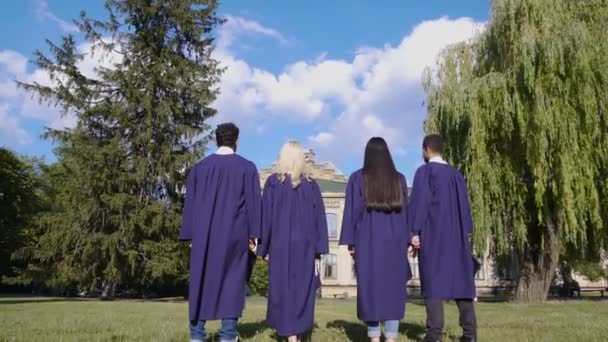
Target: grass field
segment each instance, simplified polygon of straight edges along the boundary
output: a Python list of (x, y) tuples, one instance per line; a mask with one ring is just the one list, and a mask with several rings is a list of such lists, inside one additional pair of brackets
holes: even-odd
[[(187, 304), (182, 301), (119, 301), (73, 300), (46, 298), (0, 298), (0, 341), (188, 341), (187, 320)], [(540, 305), (518, 305), (507, 303), (478, 303), (479, 341), (608, 341), (608, 301), (575, 300), (566, 302), (551, 302)], [(315, 328), (311, 336), (311, 341), (366, 341), (366, 329), (356, 318), (356, 304), (354, 300), (319, 300), (317, 306)], [(275, 333), (264, 324), (266, 301), (262, 298), (250, 298), (238, 330), (243, 341), (276, 341)], [(400, 328), (402, 341), (417, 340), (424, 335), (424, 307), (419, 303), (408, 303), (406, 317)], [(451, 304), (446, 307), (446, 335), (444, 340), (448, 341), (460, 334), (457, 322), (457, 309)], [(210, 322), (209, 327), (210, 341), (217, 341), (218, 322)]]

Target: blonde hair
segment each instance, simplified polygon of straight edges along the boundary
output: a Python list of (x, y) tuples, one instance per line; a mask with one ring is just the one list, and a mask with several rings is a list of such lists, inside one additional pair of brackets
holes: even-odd
[(296, 188), (301, 182), (301, 178), (309, 179), (308, 168), (304, 149), (300, 143), (296, 141), (288, 141), (281, 149), (276, 166), (276, 172), (281, 183), (283, 183), (289, 175), (293, 188)]

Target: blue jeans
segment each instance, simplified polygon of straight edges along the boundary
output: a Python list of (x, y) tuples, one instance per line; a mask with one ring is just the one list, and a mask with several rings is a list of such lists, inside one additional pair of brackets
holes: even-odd
[[(397, 339), (399, 334), (398, 330), (399, 328), (399, 320), (388, 320), (384, 321), (384, 325), (385, 335), (386, 338)], [(381, 333), (380, 322), (366, 322), (368, 330), (368, 337), (371, 338), (381, 337)]]
[[(220, 342), (233, 342), (237, 341), (237, 330), (236, 330), (238, 319), (222, 319), (220, 333)], [(205, 325), (206, 321), (190, 321), (190, 330), (191, 342), (204, 342), (206, 339)]]

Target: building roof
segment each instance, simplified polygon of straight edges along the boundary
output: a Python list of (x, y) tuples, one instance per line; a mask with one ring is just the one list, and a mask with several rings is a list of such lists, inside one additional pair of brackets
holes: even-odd
[(340, 182), (322, 179), (315, 178), (315, 180), (318, 184), (322, 193), (327, 192), (341, 193), (345, 193), (347, 185), (347, 183), (345, 182)]

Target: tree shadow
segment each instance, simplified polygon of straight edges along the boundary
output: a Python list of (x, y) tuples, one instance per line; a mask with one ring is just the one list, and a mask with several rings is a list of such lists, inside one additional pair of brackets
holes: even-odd
[(403, 322), (401, 322), (399, 326), (399, 330), (400, 334), (407, 336), (408, 339), (411, 340), (419, 341), (423, 338), (426, 331), (425, 327), (419, 324)]
[(335, 320), (327, 324), (327, 328), (335, 328), (343, 330), (348, 337), (349, 341), (356, 342), (368, 342), (369, 340), (367, 336), (367, 329), (362, 323), (358, 323), (341, 320)]

